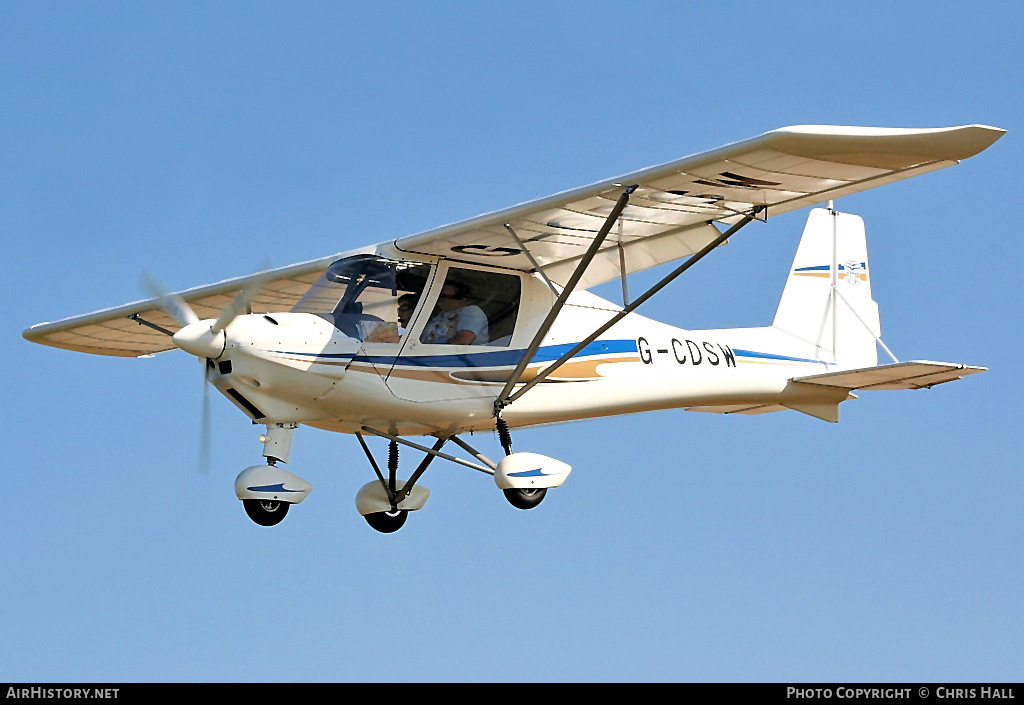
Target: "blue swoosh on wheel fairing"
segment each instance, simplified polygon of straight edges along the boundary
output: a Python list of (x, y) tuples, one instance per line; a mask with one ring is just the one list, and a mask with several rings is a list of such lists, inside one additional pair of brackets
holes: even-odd
[(253, 486), (247, 487), (247, 490), (258, 492), (285, 492), (294, 493), (301, 492), (304, 490), (289, 490), (284, 488), (283, 483), (275, 485), (259, 486)]
[(507, 476), (512, 477), (530, 477), (543, 476), (550, 475), (543, 472), (541, 468), (536, 468), (538, 469), (513, 473), (507, 473)]

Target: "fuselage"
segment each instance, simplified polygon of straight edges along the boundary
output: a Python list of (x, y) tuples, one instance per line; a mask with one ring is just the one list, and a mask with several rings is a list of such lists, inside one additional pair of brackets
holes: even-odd
[[(411, 320), (388, 323), (387, 316), (369, 316), (365, 311), (385, 312), (367, 299), (368, 306), (359, 308), (361, 330), (372, 317), (374, 328), (398, 331), (392, 340), (362, 334), (336, 317), (305, 311), (237, 316), (227, 328), (224, 353), (209, 363), (208, 379), (257, 423), (296, 422), (335, 431), (356, 432), (365, 425), (404, 436), (493, 429), (494, 401), (525, 352), (556, 295), (540, 278), (495, 269), (505, 289), (517, 277), (514, 324), (503, 337), (477, 345), (440, 344), (424, 340), (442, 284), (455, 268), (480, 286), (489, 273), (486, 268), (446, 262), (423, 262), (425, 277), (417, 311)], [(628, 315), (504, 410), (503, 415), (510, 427), (555, 423), (594, 417), (670, 408), (718, 407), (799, 400), (810, 392), (788, 381), (794, 376), (828, 371), (829, 365), (772, 328), (690, 331), (664, 324), (633, 313)], [(585, 291), (573, 293), (519, 381), (525, 383), (620, 311), (619, 307)], [(357, 276), (337, 277), (351, 291)], [(389, 295), (396, 297), (400, 289), (392, 282)]]

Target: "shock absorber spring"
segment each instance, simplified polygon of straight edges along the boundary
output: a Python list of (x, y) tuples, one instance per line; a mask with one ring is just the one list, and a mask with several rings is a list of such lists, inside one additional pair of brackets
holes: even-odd
[(496, 417), (496, 426), (499, 436), (500, 442), (507, 456), (512, 454), (512, 445), (511, 438), (508, 427), (506, 423), (499, 413)]
[(389, 476), (389, 486), (392, 493), (396, 492), (398, 462), (399, 458), (399, 447), (397, 441), (391, 440), (389, 446), (388, 462)]

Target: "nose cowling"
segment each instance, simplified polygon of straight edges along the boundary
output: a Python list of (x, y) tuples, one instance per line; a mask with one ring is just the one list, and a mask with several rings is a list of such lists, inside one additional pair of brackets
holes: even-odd
[(212, 327), (215, 321), (210, 319), (189, 323), (172, 336), (173, 343), (181, 349), (200, 358), (216, 359), (222, 355), (225, 349), (226, 337), (224, 329), (214, 333)]

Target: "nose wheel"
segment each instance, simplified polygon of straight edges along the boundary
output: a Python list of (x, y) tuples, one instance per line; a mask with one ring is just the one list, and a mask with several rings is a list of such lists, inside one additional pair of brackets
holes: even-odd
[(263, 526), (273, 526), (281, 522), (285, 517), (288, 511), (289, 503), (277, 500), (247, 499), (242, 502), (248, 516), (257, 524)]

